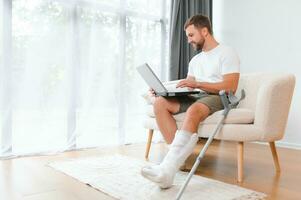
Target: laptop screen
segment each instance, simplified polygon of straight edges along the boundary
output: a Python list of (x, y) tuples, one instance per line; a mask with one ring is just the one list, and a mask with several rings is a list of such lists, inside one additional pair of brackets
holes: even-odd
[(166, 88), (163, 85), (159, 79), (155, 74), (152, 69), (151, 69), (147, 63), (144, 64), (136, 68), (140, 74), (146, 82), (150, 88), (151, 88), (157, 93), (162, 93), (167, 92)]

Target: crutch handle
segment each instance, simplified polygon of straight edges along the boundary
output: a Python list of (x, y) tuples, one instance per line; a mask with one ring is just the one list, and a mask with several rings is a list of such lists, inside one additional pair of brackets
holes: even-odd
[(229, 104), (229, 99), (228, 101), (227, 95), (225, 90), (221, 90), (220, 92), (219, 90), (219, 93), (222, 103), (224, 107), (224, 111), (223, 114), (225, 117), (231, 108)]

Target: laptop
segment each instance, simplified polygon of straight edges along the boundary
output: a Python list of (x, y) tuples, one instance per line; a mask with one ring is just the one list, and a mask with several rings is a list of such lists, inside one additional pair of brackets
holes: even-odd
[(158, 96), (170, 97), (177, 96), (183, 96), (187, 95), (196, 94), (200, 93), (200, 90), (190, 90), (187, 88), (176, 88), (175, 86), (172, 88), (166, 88), (153, 71), (150, 66), (146, 63), (142, 65), (138, 67), (137, 66), (137, 70), (148, 85), (151, 88), (155, 91), (155, 95)]

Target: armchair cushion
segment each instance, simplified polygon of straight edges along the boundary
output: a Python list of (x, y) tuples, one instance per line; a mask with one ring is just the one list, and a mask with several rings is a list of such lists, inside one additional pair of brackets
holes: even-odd
[[(254, 121), (254, 113), (252, 110), (243, 108), (239, 108), (235, 109), (231, 109), (224, 123), (227, 124), (252, 124)], [(222, 114), (223, 110), (221, 110), (214, 113), (205, 119), (201, 124), (216, 124), (220, 118)], [(183, 122), (186, 113), (181, 113), (173, 116), (177, 122)], [(150, 117), (154, 118), (153, 106), (152, 105), (148, 105), (147, 108), (147, 115)]]

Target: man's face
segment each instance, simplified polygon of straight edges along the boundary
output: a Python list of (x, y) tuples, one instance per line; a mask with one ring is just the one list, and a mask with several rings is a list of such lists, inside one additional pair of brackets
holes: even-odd
[(205, 41), (204, 35), (203, 37), (201, 30), (203, 29), (198, 29), (193, 25), (189, 25), (185, 30), (188, 41), (188, 43), (192, 45), (195, 50), (200, 50), (203, 48)]

